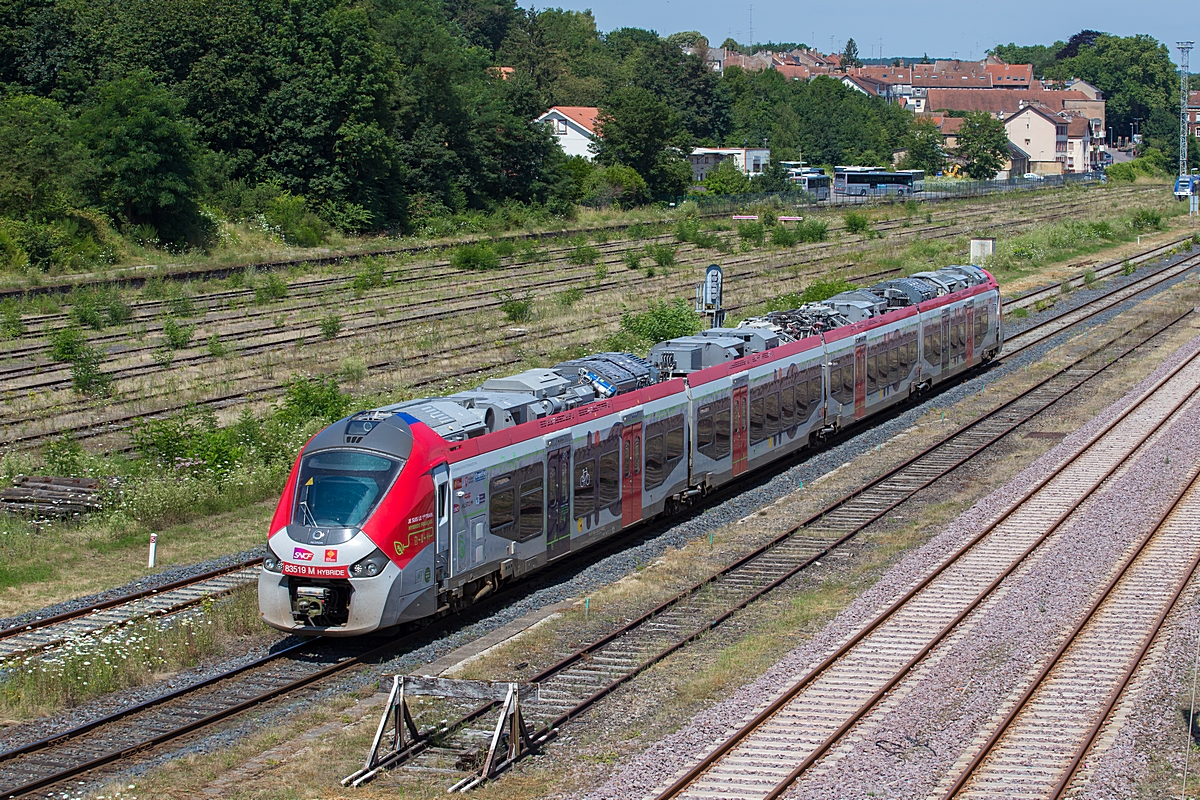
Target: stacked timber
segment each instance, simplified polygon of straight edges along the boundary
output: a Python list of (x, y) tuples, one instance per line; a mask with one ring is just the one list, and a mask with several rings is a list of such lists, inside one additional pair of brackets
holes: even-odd
[(79, 516), (100, 508), (100, 485), (98, 480), (89, 478), (69, 478), (42, 476), (21, 476), (14, 479), (14, 486), (0, 490), (0, 511), (28, 516), (65, 518)]

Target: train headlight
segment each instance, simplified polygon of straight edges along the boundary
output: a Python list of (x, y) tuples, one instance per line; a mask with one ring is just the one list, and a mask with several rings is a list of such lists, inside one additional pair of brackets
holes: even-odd
[(264, 569), (270, 572), (277, 573), (281, 573), (281, 562), (279, 558), (272, 553), (268, 553), (264, 558), (263, 565)]
[(377, 548), (374, 552), (354, 564), (350, 568), (350, 577), (373, 577), (378, 575), (383, 572), (386, 567), (388, 562), (388, 558), (382, 551)]

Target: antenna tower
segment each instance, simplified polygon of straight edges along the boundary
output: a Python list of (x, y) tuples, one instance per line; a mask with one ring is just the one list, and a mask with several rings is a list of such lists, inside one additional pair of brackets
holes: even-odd
[(749, 40), (746, 44), (752, 48), (755, 43), (753, 29), (753, 5), (750, 3), (749, 10)]
[(1187, 133), (1188, 127), (1188, 108), (1189, 92), (1188, 88), (1189, 76), (1189, 53), (1195, 43), (1191, 41), (1181, 41), (1176, 43), (1181, 55), (1180, 102), (1179, 176), (1188, 175)]

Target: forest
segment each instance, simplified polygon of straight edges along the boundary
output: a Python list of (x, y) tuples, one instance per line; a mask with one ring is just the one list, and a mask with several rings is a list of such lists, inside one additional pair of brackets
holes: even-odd
[[(173, 252), (211, 247), (224, 221), (252, 221), (293, 245), (319, 245), (333, 230), (342, 234), (453, 231), (452, 221), (471, 214), (500, 215), (518, 226), (534, 218), (570, 217), (579, 202), (606, 198), (633, 205), (687, 192), (692, 178), (684, 154), (697, 145), (769, 145), (775, 158), (821, 163), (889, 164), (893, 151), (931, 138), (907, 110), (847, 88), (830, 77), (791, 82), (774, 71), (748, 73), (733, 67), (720, 76), (679, 46), (689, 33), (668, 36), (629, 27), (601, 33), (589, 12), (523, 9), (505, 0), (0, 0), (0, 271), (38, 273), (114, 262), (116, 240)], [(600, 106), (606, 133), (595, 162), (566, 158), (534, 118), (555, 104)], [(778, 168), (755, 182), (759, 191), (785, 188)]]

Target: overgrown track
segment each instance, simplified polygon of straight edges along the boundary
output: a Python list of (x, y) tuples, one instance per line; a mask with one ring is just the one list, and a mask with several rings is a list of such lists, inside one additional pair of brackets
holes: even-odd
[(1200, 386), (1200, 352), (1177, 365), (1083, 443), (1055, 472), (1038, 481), (991, 523), (923, 577), (916, 585), (869, 622), (821, 663), (786, 688), (765, 709), (731, 735), (659, 795), (659, 799), (710, 797), (775, 799), (788, 791), (805, 772), (845, 741), (844, 737), (982, 604), (1033, 554), (1041, 549), (1119, 469), (1140, 454), (1158, 429), (1191, 405)]
[(148, 589), (144, 589), (66, 612), (0, 630), (0, 660), (6, 660), (31, 651), (38, 650), (102, 630), (183, 610), (211, 598), (226, 594), (257, 579), (261, 558), (255, 558)]
[[(762, 547), (717, 572), (612, 633), (580, 649), (528, 680), (539, 685), (538, 702), (525, 705), (526, 718), (538, 727), (533, 739), (546, 742), (558, 728), (634, 677), (729, 619), (732, 615), (776, 589), (814, 563), (848, 548), (857, 534), (1082, 387), (1164, 331), (1192, 314), (1191, 310), (1175, 318), (1136, 328), (1075, 361), (985, 416), (967, 424), (889, 472), (835, 502)], [(466, 711), (454, 723), (443, 722), (429, 728), (405, 750), (380, 766), (384, 769), (413, 761), (421, 769), (450, 769), (456, 764), (473, 763), (472, 742), (487, 741), (481, 726), (491, 723), (487, 716), (498, 705), (493, 703)], [(438, 706), (437, 715), (445, 716), (445, 706)]]
[[(1188, 315), (1151, 326), (1145, 325), (1097, 348), (997, 411), (961, 429), (902, 466), (828, 508), (760, 550), (745, 557), (619, 631), (572, 654), (534, 679), (543, 682), (543, 697), (552, 700), (541, 709), (543, 724), (538, 734), (544, 741), (557, 727), (665, 655), (680, 648), (826, 554), (848, 545), (857, 531), (1056, 402)], [(381, 648), (324, 642), (291, 647), (214, 679), (39, 742), (0, 755), (0, 796), (23, 796), (166, 742), (405, 646), (405, 638)], [(457, 723), (463, 729), (487, 711), (480, 708)]]
[[(199, 400), (181, 395), (171, 383), (151, 382), (151, 389), (123, 402), (137, 406), (137, 413), (121, 414), (103, 410), (87, 411), (92, 402), (81, 403), (70, 393), (64, 393), (55, 405), (38, 408), (36, 420), (28, 415), (6, 415), (0, 418), (0, 426), (7, 428), (9, 441), (22, 444), (34, 444), (65, 433), (87, 436), (104, 436), (121, 431), (136, 419), (170, 412), (197, 402), (219, 409), (252, 396), (258, 401), (276, 396), (283, 391), (283, 380), (265, 384), (252, 363), (219, 377), (222, 384), (238, 386), (238, 390), (210, 394)], [(411, 390), (435, 381), (421, 377), (422, 370), (452, 380), (477, 375), (511, 362), (509, 352), (495, 356), (497, 341), (511, 345), (529, 337), (524, 329), (507, 330), (499, 334), (490, 329), (456, 332), (454, 357), (469, 366), (455, 370), (437, 344), (413, 352), (406, 347), (381, 359), (371, 359), (365, 366), (370, 371), (395, 369), (399, 357), (407, 373), (415, 376), (407, 382)], [(431, 300), (423, 311), (418, 303), (411, 306), (404, 323), (409, 326), (452, 319), (477, 319), (480, 313), (494, 308), (501, 302), (488, 295), (468, 305), (450, 308)], [(152, 379), (157, 375), (177, 375), (181, 369), (201, 368), (213, 358), (200, 349), (176, 355), (169, 365), (146, 363), (125, 368), (114, 377)], [(27, 393), (68, 387), (70, 379), (60, 367), (57, 373), (41, 367), (37, 378), (12, 381), (13, 392)], [(296, 330), (281, 331), (241, 348), (242, 355), (260, 351), (268, 355), (285, 345), (305, 340), (303, 328), (298, 339)], [(534, 348), (542, 348), (586, 334), (593, 326), (582, 328), (576, 323), (538, 331)], [(360, 337), (375, 331), (389, 335), (396, 322), (378, 318), (343, 332), (342, 337)], [(587, 289), (588, 294), (611, 293), (631, 284), (641, 273), (624, 273), (622, 277)], [(739, 268), (734, 263), (731, 277), (756, 277), (762, 270), (761, 262), (754, 268)], [(895, 273), (895, 269), (849, 275), (852, 279), (873, 280)], [(577, 283), (579, 278), (562, 278), (564, 284)], [(542, 281), (543, 289), (555, 281)], [(958, 235), (954, 230), (941, 235)], [(1061, 215), (1071, 215), (1070, 208)]]

